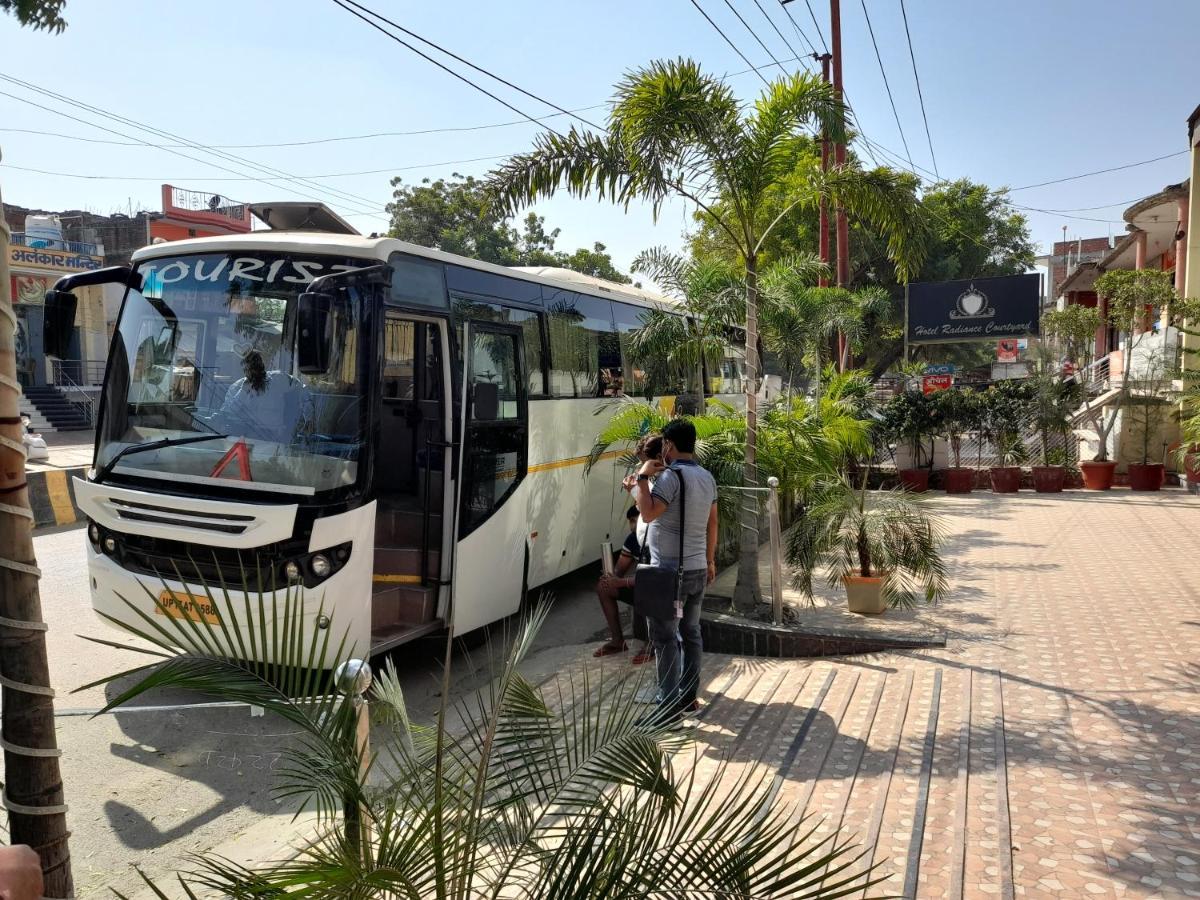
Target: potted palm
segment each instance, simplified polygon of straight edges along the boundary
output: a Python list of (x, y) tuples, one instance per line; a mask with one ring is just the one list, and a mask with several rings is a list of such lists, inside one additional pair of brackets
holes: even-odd
[[(1054, 343), (1064, 362), (1069, 363), (1075, 372), (1084, 372), (1093, 355), (1097, 330), (1106, 322), (1097, 308), (1073, 304), (1044, 314), (1041, 321), (1043, 335)], [(1113, 484), (1116, 462), (1109, 459), (1108, 434), (1115, 420), (1116, 405), (1106, 414), (1103, 408), (1093, 403), (1087, 385), (1083, 384), (1081, 395), (1084, 416), (1098, 440), (1096, 455), (1092, 460), (1081, 461), (1080, 466), (1085, 488), (1093, 490), (1109, 490)]]
[[(883, 410), (883, 426), (889, 438), (906, 451), (908, 467), (897, 466), (901, 482), (906, 489), (915, 492), (927, 491), (933, 455), (932, 439), (937, 430), (938, 415), (932, 397), (918, 390), (906, 389), (888, 401)], [(926, 439), (932, 443), (926, 454)]]
[(1152, 450), (1166, 444), (1162, 440), (1165, 422), (1171, 411), (1170, 374), (1159, 355), (1146, 359), (1137, 378), (1130, 378), (1124, 406), (1130, 415), (1131, 423), (1130, 435), (1136, 439), (1136, 450), (1141, 461), (1128, 463), (1129, 488), (1136, 491), (1157, 491), (1162, 486), (1165, 476), (1165, 464), (1159, 460), (1151, 461)]
[(941, 391), (933, 395), (941, 434), (946, 438), (954, 465), (946, 469), (944, 486), (947, 493), (971, 493), (974, 484), (976, 469), (962, 466), (962, 444), (967, 433), (978, 432), (981, 426), (983, 409), (979, 394), (972, 390), (958, 388)]
[(936, 603), (947, 591), (946, 569), (938, 548), (945, 532), (941, 519), (929, 513), (923, 499), (903, 489), (870, 491), (866, 488), (869, 469), (865, 467), (857, 487), (844, 477), (829, 482), (816, 501), (804, 509), (795, 524), (787, 531), (786, 557), (795, 570), (793, 584), (812, 599), (814, 572), (826, 566), (829, 586), (844, 585), (850, 612), (879, 615), (889, 606), (914, 605), (918, 594), (927, 602)]
[(1032, 388), (1025, 380), (998, 381), (985, 392), (983, 422), (985, 434), (992, 443), (998, 465), (991, 466), (989, 473), (993, 493), (1013, 493), (1019, 491), (1021, 479), (1021, 465), (1029, 456), (1023, 437), (1024, 426), (1031, 420)]
[(1079, 394), (1078, 385), (1073, 381), (1066, 381), (1053, 374), (1046, 365), (1032, 378), (1034, 394), (1033, 408), (1035, 425), (1038, 431), (1042, 465), (1031, 467), (1035, 490), (1040, 493), (1059, 493), (1064, 488), (1068, 458), (1066, 449), (1070, 415), (1074, 412)]

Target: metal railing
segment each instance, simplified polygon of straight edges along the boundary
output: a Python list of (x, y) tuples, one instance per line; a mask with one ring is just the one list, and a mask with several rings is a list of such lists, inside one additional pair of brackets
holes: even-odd
[(60, 360), (53, 360), (53, 378), (54, 384), (60, 391), (66, 400), (78, 409), (85, 418), (88, 424), (94, 427), (96, 420), (96, 398), (82, 385), (73, 378), (70, 370), (73, 366), (77, 374), (81, 363), (77, 362)]
[[(964, 467), (991, 467), (1011, 464), (987, 435), (980, 431), (965, 434), (961, 444), (961, 461)], [(1062, 451), (1067, 466), (1076, 466), (1079, 461), (1079, 451), (1078, 440), (1069, 431), (1066, 435), (1051, 432), (1047, 437), (1047, 445), (1051, 452)], [(1042, 456), (1042, 437), (1035, 427), (1027, 426), (1021, 437), (1026, 453), (1025, 465), (1040, 464)], [(955, 462), (947, 447), (947, 463), (952, 466)]]
[(52, 239), (32, 236), (22, 232), (13, 232), (10, 239), (13, 245), (26, 247), (32, 249), (47, 249), (62, 250), (72, 253), (96, 256), (100, 254), (99, 245), (90, 242)]
[(1091, 395), (1102, 393), (1111, 386), (1111, 370), (1110, 355), (1106, 354), (1078, 372), (1078, 380)]

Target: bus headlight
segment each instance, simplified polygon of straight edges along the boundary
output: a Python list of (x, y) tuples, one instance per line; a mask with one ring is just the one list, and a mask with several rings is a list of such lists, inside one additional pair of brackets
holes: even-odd
[(289, 583), (299, 581), (301, 578), (301, 572), (299, 567), (295, 561), (288, 561), (285, 565), (284, 569), (285, 575)]
[(100, 547), (101, 536), (99, 528), (97, 524), (93, 522), (89, 525), (88, 532), (89, 538), (93, 546), (98, 551)]
[(116, 553), (118, 545), (116, 539), (111, 536), (104, 538), (103, 545), (105, 552), (111, 555)]
[(310, 566), (313, 574), (319, 578), (325, 578), (332, 572), (332, 566), (329, 558), (321, 554), (315, 554), (310, 561)]

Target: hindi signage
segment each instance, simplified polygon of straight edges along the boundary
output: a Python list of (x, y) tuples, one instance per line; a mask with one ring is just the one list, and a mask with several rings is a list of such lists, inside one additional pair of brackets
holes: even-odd
[(57, 249), (28, 247), (12, 243), (9, 248), (9, 265), (15, 269), (28, 269), (49, 270), (63, 273), (98, 269), (103, 266), (103, 259), (98, 256)]
[(922, 392), (927, 395), (935, 393), (939, 391), (950, 389), (953, 385), (954, 375), (942, 374), (936, 375), (928, 375), (922, 376)]
[(968, 341), (1034, 336), (1038, 334), (1040, 303), (1040, 275), (1027, 274), (936, 283), (919, 283), (909, 285), (907, 319), (909, 344)]

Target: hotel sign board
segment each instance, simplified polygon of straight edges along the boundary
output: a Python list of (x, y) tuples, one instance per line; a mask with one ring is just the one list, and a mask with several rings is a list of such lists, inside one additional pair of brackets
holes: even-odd
[(1036, 336), (1038, 332), (1041, 297), (1039, 274), (1027, 274), (936, 283), (916, 283), (908, 286), (907, 321), (907, 337), (910, 344), (946, 343)]

